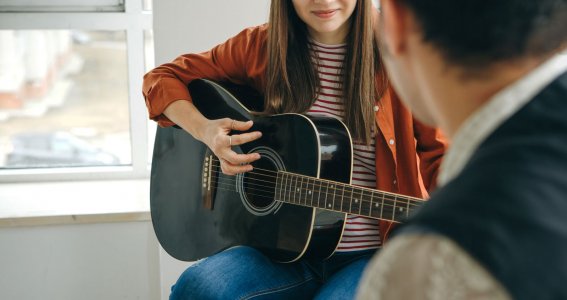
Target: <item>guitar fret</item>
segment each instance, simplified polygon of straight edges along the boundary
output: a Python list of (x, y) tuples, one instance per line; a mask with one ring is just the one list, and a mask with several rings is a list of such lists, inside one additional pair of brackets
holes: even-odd
[(361, 197), (360, 215), (369, 216), (371, 216), (372, 203), (373, 191), (370, 191), (366, 190), (366, 194), (362, 196)]
[(340, 203), (341, 201), (341, 204), (340, 211), (344, 212), (344, 207), (343, 209), (344, 201), (344, 197), (345, 185), (342, 185), (341, 199)]
[(349, 212), (352, 213), (353, 213), (354, 193), (354, 189), (352, 188), (350, 188), (351, 195), (350, 198), (350, 203)]
[(302, 182), (301, 187), (301, 191), (302, 195), (301, 200), (302, 201), (301, 204), (305, 206), (308, 206), (308, 199), (307, 201), (308, 193), (308, 178), (302, 176), (301, 181)]
[(394, 221), (395, 205), (395, 200), (391, 198), (392, 196), (388, 194), (384, 193), (383, 199), (382, 212), (382, 218), (386, 220), (389, 220)]
[[(313, 179), (309, 179), (308, 177), (308, 193), (311, 197), (310, 202), (310, 206), (313, 207), (314, 188), (314, 181)], [(310, 180), (313, 181), (312, 185), (312, 189), (309, 189), (309, 182)]]
[(282, 189), (282, 193), (283, 193), (282, 197), (284, 201), (285, 202), (289, 202), (289, 198), (288, 185), (289, 174), (285, 173), (281, 174), (283, 175), (285, 179), (284, 181), (284, 185)]
[(295, 185), (294, 194), (293, 192), (294, 196), (293, 199), (295, 204), (301, 204), (301, 191), (299, 188), (300, 183), (299, 182), (299, 176), (295, 175)]
[(305, 177), (301, 176), (300, 179), (299, 196), (299, 204), (302, 205), (306, 205), (306, 194), (305, 181)]
[(343, 200), (342, 207), (341, 211), (347, 213), (349, 212), (350, 208), (350, 198), (348, 195), (348, 190), (349, 186), (348, 185), (344, 185), (343, 187), (342, 196)]
[(380, 193), (376, 194), (373, 190), (372, 195), (372, 197), (370, 213), (369, 215), (372, 217), (376, 218), (380, 218), (381, 208), (381, 203), (379, 199)]
[(296, 179), (297, 181), (296, 176), (291, 176), (290, 192), (290, 203), (296, 203)]
[(355, 197), (354, 188), (350, 188), (350, 198), (349, 213), (354, 213), (354, 207)]
[(292, 203), (292, 199), (293, 183), (293, 178), (290, 173), (289, 175), (288, 173), (288, 182), (289, 182), (287, 190), (287, 197), (288, 203)]
[[(318, 185), (319, 187), (319, 198), (317, 201), (317, 207), (324, 208), (326, 208), (327, 202), (327, 198), (329, 193), (328, 189), (329, 185), (327, 181), (320, 181)], [(325, 184), (327, 185), (325, 188)]]
[(332, 209), (335, 211), (341, 211), (340, 209), (341, 203), (337, 197), (338, 187), (337, 183), (334, 183), (332, 186), (333, 200)]
[[(320, 207), (320, 203), (319, 205), (321, 194), (321, 187), (320, 183), (318, 183), (315, 185), (314, 183), (313, 194), (317, 201), (315, 207)], [(315, 184), (315, 179), (314, 182)]]
[[(394, 195), (396, 196), (394, 196), (398, 205), (397, 208), (396, 213), (396, 217), (397, 221), (401, 221), (405, 218), (409, 217), (409, 209), (410, 199), (405, 197)], [(404, 206), (404, 204), (399, 200), (403, 200), (406, 201)]]
[(361, 213), (364, 199), (364, 190), (361, 190), (360, 198), (359, 209), (359, 214)]
[(360, 214), (360, 208), (362, 200), (362, 195), (364, 194), (364, 190), (360, 190), (360, 194), (355, 194), (353, 191), (353, 204), (354, 206), (352, 207), (355, 214)]
[(282, 187), (282, 181), (281, 183), (282, 177), (282, 175), (279, 171), (276, 175), (276, 179), (275, 192), (275, 200), (281, 200), (281, 192), (280, 187)]
[(392, 213), (392, 221), (395, 221), (396, 205), (397, 200), (395, 196), (394, 195), (394, 199), (393, 204), (394, 202)]
[(280, 199), (285, 202), (287, 202), (287, 195), (288, 197), (287, 188), (287, 173), (282, 172), (282, 179), (283, 185), (280, 187), (281, 195)]
[(384, 218), (383, 217), (384, 201), (385, 194), (383, 193), (382, 193), (380, 209), (380, 219)]
[(348, 213), (349, 211), (349, 204), (350, 199), (346, 193), (346, 188), (349, 186), (344, 186), (343, 184), (343, 187), (341, 197), (341, 211), (345, 213)]
[(311, 188), (310, 190), (309, 183), (309, 178), (307, 177), (305, 177), (305, 187), (306, 185), (305, 192), (305, 198), (304, 196), (305, 201), (305, 205), (311, 207), (312, 205), (309, 200), (309, 196), (310, 198), (312, 195)]
[(373, 216), (373, 208), (374, 202), (373, 204), (374, 197), (374, 193), (372, 190), (370, 197), (369, 207), (368, 212), (368, 216)]
[(326, 196), (326, 191), (323, 190), (323, 186), (324, 182), (319, 182), (319, 194), (318, 203), (318, 207), (323, 208), (325, 208), (325, 203), (322, 198)]
[(288, 203), (292, 203), (292, 199), (293, 193), (292, 195), (293, 187), (293, 178), (290, 173), (286, 176), (288, 177), (286, 181), (286, 187), (287, 201)]
[(299, 185), (297, 189), (298, 193), (298, 204), (300, 205), (304, 204), (302, 203), (302, 199), (303, 181), (303, 177), (299, 176), (298, 175), (298, 179)]
[(319, 182), (319, 191), (320, 195), (319, 200), (318, 207), (322, 208), (326, 208), (326, 201), (327, 191), (324, 185), (326, 184), (324, 183), (326, 182), (323, 181)]
[(334, 191), (335, 189), (335, 185), (331, 183), (330, 182), (327, 186), (327, 192), (331, 199), (328, 200), (332, 203), (328, 203), (327, 206), (332, 210), (336, 209), (335, 208), (335, 195)]
[[(325, 181), (323, 182), (326, 184), (325, 191), (325, 202), (324, 207), (328, 209), (332, 208), (331, 207), (331, 205), (327, 203), (328, 198), (329, 182)], [(322, 185), (323, 187), (323, 184)]]
[(389, 220), (394, 221), (394, 215), (396, 207), (396, 203), (394, 199), (392, 199), (390, 195), (386, 194), (384, 194), (384, 203), (382, 206), (382, 216), (385, 220)]

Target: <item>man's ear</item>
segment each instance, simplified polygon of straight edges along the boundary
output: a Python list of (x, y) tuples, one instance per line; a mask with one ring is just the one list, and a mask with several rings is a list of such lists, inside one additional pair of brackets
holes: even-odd
[(390, 55), (398, 56), (403, 53), (406, 49), (407, 36), (409, 27), (408, 26), (408, 21), (409, 13), (407, 8), (397, 0), (381, 0), (380, 8), (381, 12), (380, 22), (381, 30), (380, 38), (383, 39), (383, 43)]

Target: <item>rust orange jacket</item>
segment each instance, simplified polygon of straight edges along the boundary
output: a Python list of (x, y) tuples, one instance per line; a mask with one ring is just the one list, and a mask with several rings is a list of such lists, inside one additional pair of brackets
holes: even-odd
[[(197, 54), (187, 54), (177, 57), (174, 61), (155, 68), (144, 76), (143, 91), (150, 118), (158, 122), (161, 127), (175, 125), (162, 114), (165, 108), (174, 101), (181, 99), (192, 100), (187, 88), (188, 83), (195, 79), (206, 78), (215, 81), (225, 81), (252, 86), (258, 91), (263, 92), (266, 83), (267, 51), (267, 25), (263, 25), (243, 30), (237, 35), (209, 51)], [(412, 115), (400, 101), (392, 89), (388, 88), (383, 97), (376, 100), (376, 122), (380, 132), (376, 136), (376, 189), (417, 197), (426, 198), (435, 185), (439, 166), (447, 144), (440, 131), (424, 125), (415, 120)], [(379, 225), (383, 241), (392, 224), (382, 220)]]

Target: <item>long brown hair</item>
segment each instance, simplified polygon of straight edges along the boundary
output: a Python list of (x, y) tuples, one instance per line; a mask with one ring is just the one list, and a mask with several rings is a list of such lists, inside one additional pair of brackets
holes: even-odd
[[(290, 0), (272, 0), (269, 19), (267, 80), (265, 94), (265, 112), (271, 114), (287, 112), (303, 113), (309, 109), (315, 101), (319, 84), (318, 74), (315, 66), (312, 62), (309, 49), (307, 25), (299, 18)], [(342, 84), (344, 111), (344, 121), (355, 139), (368, 143), (370, 139), (370, 131), (375, 121), (373, 108), (375, 100), (383, 95), (386, 84), (386, 76), (380, 60), (378, 50), (372, 29), (371, 0), (358, 0), (350, 20), (351, 24), (347, 38), (347, 48), (343, 67)], [(376, 79), (377, 74), (382, 81), (377, 84)]]

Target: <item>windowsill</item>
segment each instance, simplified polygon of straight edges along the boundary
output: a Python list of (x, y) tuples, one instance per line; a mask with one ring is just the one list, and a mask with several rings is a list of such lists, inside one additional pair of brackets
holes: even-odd
[(59, 182), (2, 184), (0, 190), (0, 228), (7, 227), (70, 224), (120, 222), (145, 221), (150, 221), (149, 185), (149, 179), (141, 180), (81, 181)]

